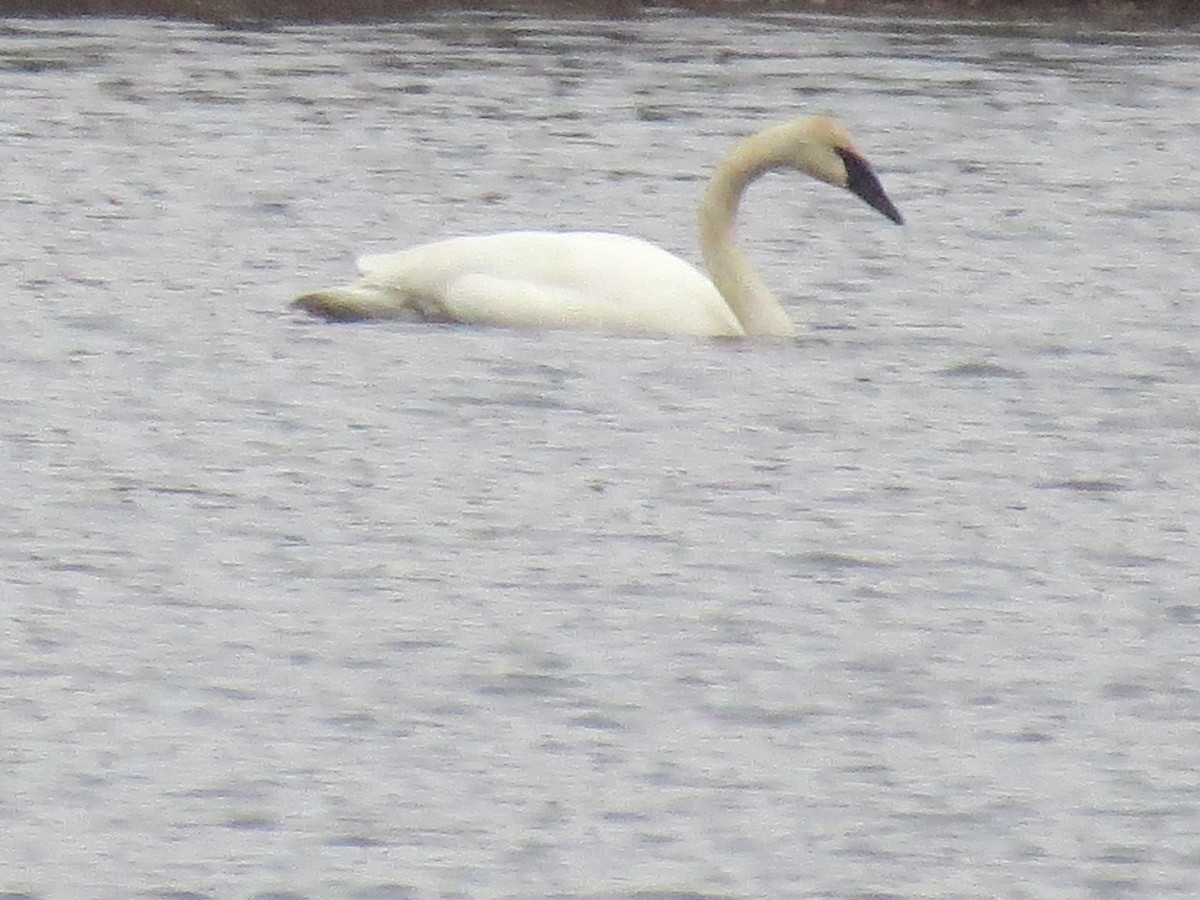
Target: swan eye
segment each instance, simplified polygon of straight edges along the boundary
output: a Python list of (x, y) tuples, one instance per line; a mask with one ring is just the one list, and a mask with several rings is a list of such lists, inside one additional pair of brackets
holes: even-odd
[(847, 176), (846, 187), (873, 208), (897, 224), (903, 224), (903, 218), (888, 197), (877, 177), (867, 162), (855, 152), (841, 147), (834, 147), (835, 151), (841, 159), (845, 167)]

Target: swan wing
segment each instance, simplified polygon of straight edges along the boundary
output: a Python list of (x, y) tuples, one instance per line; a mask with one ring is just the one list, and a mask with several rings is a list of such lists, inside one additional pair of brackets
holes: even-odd
[(439, 307), (454, 321), (485, 325), (537, 328), (586, 328), (616, 332), (630, 326), (621, 308), (615, 307), (603, 297), (595, 297), (561, 285), (530, 282), (484, 274), (466, 274), (450, 283), (440, 300)]
[[(514, 232), (505, 234), (449, 239), (398, 252), (360, 258), (361, 280), (354, 286), (309, 295), (345, 299), (339, 309), (356, 309), (368, 314), (362, 317), (411, 316), (428, 320), (533, 327), (578, 327), (614, 331), (644, 331), (704, 335), (741, 335), (741, 326), (710, 280), (687, 262), (640, 239), (605, 233)], [(323, 315), (321, 305), (310, 301), (300, 306)]]

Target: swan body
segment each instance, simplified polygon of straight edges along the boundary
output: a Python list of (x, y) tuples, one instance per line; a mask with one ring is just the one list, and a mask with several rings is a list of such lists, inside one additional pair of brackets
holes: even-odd
[(296, 300), (296, 304), (331, 319), (398, 318), (537, 328), (577, 327), (608, 331), (668, 331), (697, 335), (741, 335), (740, 324), (710, 280), (688, 262), (640, 239), (611, 233), (519, 231), (492, 235), (452, 238), (398, 252), (359, 258), (360, 279), (355, 285), (321, 291)]
[(903, 221), (870, 168), (843, 130), (829, 118), (812, 116), (783, 123), (744, 140), (718, 165), (705, 191), (699, 210), (701, 251), (711, 279), (685, 260), (641, 239), (611, 233), (523, 231), (450, 239), (358, 259), (359, 279), (351, 285), (315, 291), (295, 299), (293, 306), (331, 320), (391, 318), (534, 328), (579, 328), (615, 332), (652, 332), (712, 336), (759, 334), (786, 336), (795, 333), (791, 321), (737, 247), (734, 226), (740, 198), (753, 180), (773, 169), (799, 169), (812, 177), (848, 189), (897, 224)]

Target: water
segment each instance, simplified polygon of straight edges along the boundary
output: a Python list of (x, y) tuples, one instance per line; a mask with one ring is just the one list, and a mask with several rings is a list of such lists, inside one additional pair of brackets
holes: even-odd
[[(475, 16), (400, 24), (242, 32), (148, 21), (10, 21), (0, 31), (0, 139), (3, 149), (0, 555), (4, 621), (0, 889), (27, 897), (1193, 898), (1200, 887), (1200, 673), (1200, 330), (1200, 177), (1194, 163), (1199, 39), (1188, 33), (1094, 35), (930, 22), (652, 17), (624, 23)], [(832, 111), (849, 124), (910, 224), (900, 230), (840, 191), (777, 175), (756, 187), (745, 208), (744, 242), (803, 330), (797, 342), (718, 342), (382, 324), (331, 327), (285, 311), (291, 295), (347, 277), (353, 256), (438, 236), (524, 226), (632, 230), (693, 258), (692, 207), (708, 165), (730, 142), (764, 124), (803, 111)]]

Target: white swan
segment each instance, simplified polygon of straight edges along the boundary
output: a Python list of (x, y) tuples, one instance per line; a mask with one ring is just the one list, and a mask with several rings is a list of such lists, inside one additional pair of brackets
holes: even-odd
[(293, 306), (332, 320), (403, 318), (488, 325), (556, 328), (563, 327), (701, 335), (793, 335), (793, 324), (736, 245), (734, 221), (741, 196), (751, 182), (772, 169), (797, 169), (821, 181), (846, 188), (897, 224), (903, 221), (871, 169), (840, 126), (827, 117), (806, 117), (771, 127), (743, 141), (718, 165), (706, 188), (699, 210), (701, 251), (712, 281), (688, 262), (641, 239), (608, 233), (524, 231), (451, 239), (357, 260), (361, 277), (354, 284), (307, 293), (293, 301)]

